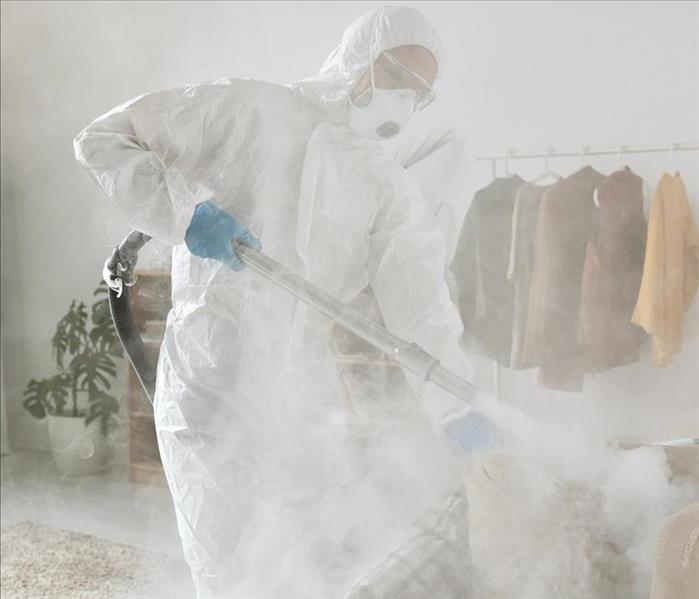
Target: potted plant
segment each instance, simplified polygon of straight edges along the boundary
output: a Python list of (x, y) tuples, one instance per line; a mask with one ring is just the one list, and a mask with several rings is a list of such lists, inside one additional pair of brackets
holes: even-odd
[(110, 316), (106, 285), (102, 282), (94, 292), (94, 296), (103, 296), (92, 305), (90, 315), (84, 303), (73, 300), (67, 313), (58, 322), (52, 343), (57, 372), (48, 378), (30, 380), (24, 393), (24, 407), (37, 419), (48, 418), (50, 440), (55, 462), (62, 473), (72, 475), (94, 474), (105, 470), (109, 462), (108, 434), (116, 428), (119, 403), (109, 392), (117, 373), (115, 359), (121, 358), (121, 348)]

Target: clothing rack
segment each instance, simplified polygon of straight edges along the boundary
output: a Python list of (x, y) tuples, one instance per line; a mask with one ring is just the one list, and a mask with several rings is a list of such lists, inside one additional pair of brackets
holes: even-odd
[(476, 157), (476, 161), (491, 161), (493, 176), (496, 177), (497, 161), (504, 161), (507, 171), (507, 164), (509, 160), (533, 159), (540, 158), (579, 157), (584, 164), (585, 159), (592, 156), (652, 153), (668, 153), (671, 160), (675, 152), (690, 151), (699, 151), (699, 143), (690, 143), (674, 143), (650, 145), (621, 145), (613, 147), (591, 147), (587, 145), (577, 148), (557, 149), (549, 145), (545, 150), (520, 152), (514, 147), (508, 148), (504, 154), (492, 155), (480, 155)]
[[(504, 154), (486, 155), (480, 155), (476, 156), (477, 161), (491, 161), (492, 175), (494, 179), (497, 175), (497, 164), (499, 160), (504, 162), (506, 174), (509, 174), (508, 164), (509, 160), (536, 159), (546, 159), (548, 171), (548, 158), (579, 157), (583, 165), (590, 156), (613, 155), (620, 156), (624, 154), (668, 153), (671, 165), (675, 152), (690, 151), (699, 151), (699, 143), (675, 143), (648, 145), (620, 145), (613, 147), (591, 147), (587, 145), (577, 148), (557, 149), (550, 145), (542, 151), (527, 151), (521, 152), (513, 147), (508, 148)], [(493, 389), (496, 400), (500, 398), (501, 375), (499, 362), (493, 361)]]

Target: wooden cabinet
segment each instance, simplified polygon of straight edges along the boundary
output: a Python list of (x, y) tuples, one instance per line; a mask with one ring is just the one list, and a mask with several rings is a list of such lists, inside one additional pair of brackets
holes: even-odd
[[(154, 422), (153, 409), (136, 375), (127, 361), (127, 390), (129, 433), (129, 479), (134, 482), (166, 485), (158, 449)], [(135, 285), (130, 288), (130, 305), (134, 320), (144, 343), (150, 364), (156, 365), (164, 333), (166, 318), (171, 306), (171, 293), (170, 272), (166, 270), (136, 270), (137, 280)]]

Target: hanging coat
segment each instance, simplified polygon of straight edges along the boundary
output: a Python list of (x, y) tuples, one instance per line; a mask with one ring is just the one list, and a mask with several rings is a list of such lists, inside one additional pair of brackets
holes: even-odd
[(692, 215), (684, 183), (679, 174), (664, 173), (655, 189), (650, 210), (647, 242), (641, 287), (633, 315), (632, 322), (644, 328), (653, 339), (653, 352), (655, 365), (661, 367), (669, 364), (673, 355), (681, 350), (682, 344), (684, 315), (696, 292), (699, 279), (699, 233)]
[(454, 283), (454, 299), (458, 307), (464, 329), (460, 344), (465, 351), (483, 355), (505, 366), (510, 366), (514, 301), (514, 288), (507, 280), (512, 218), (517, 191), (524, 182), (518, 175), (505, 178), (497, 178), (476, 193), (465, 217), (454, 256), (450, 267)]
[(630, 322), (641, 282), (646, 234), (646, 223), (643, 214), (643, 180), (627, 168), (613, 173), (597, 187), (597, 226), (592, 239), (588, 242), (581, 295), (580, 337), (586, 349), (586, 370), (593, 372), (638, 361), (640, 347), (645, 337), (643, 330)]
[(595, 189), (606, 177), (588, 165), (566, 178), (552, 185), (541, 200), (537, 225), (536, 246), (536, 262), (531, 282), (524, 356), (525, 361), (540, 364), (539, 383), (542, 387), (571, 391), (582, 391), (585, 368), (585, 350), (578, 336), (582, 279), (588, 241), (594, 237), (597, 216), (593, 198)]

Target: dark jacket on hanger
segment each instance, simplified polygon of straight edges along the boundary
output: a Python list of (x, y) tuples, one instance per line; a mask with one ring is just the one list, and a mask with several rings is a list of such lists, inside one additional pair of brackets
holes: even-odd
[(460, 312), (464, 327), (464, 332), (460, 341), (463, 350), (489, 357), (508, 367), (510, 362), (514, 288), (507, 280), (512, 216), (517, 191), (524, 181), (517, 175), (505, 178), (497, 178), (476, 193), (466, 215), (451, 266), (454, 281), (453, 298)]
[(540, 364), (539, 383), (542, 387), (571, 391), (582, 391), (585, 366), (585, 350), (578, 337), (582, 277), (588, 242), (594, 236), (597, 209), (593, 201), (594, 190), (606, 177), (588, 165), (566, 178), (552, 185), (542, 198), (538, 217), (536, 243), (536, 262), (531, 282), (524, 356), (526, 362)]
[(630, 322), (641, 283), (646, 235), (646, 223), (643, 213), (643, 180), (627, 168), (613, 173), (597, 187), (597, 226), (593, 238), (588, 242), (581, 297), (580, 337), (587, 349), (587, 370), (592, 372), (639, 361), (639, 347), (645, 338), (644, 330)]

